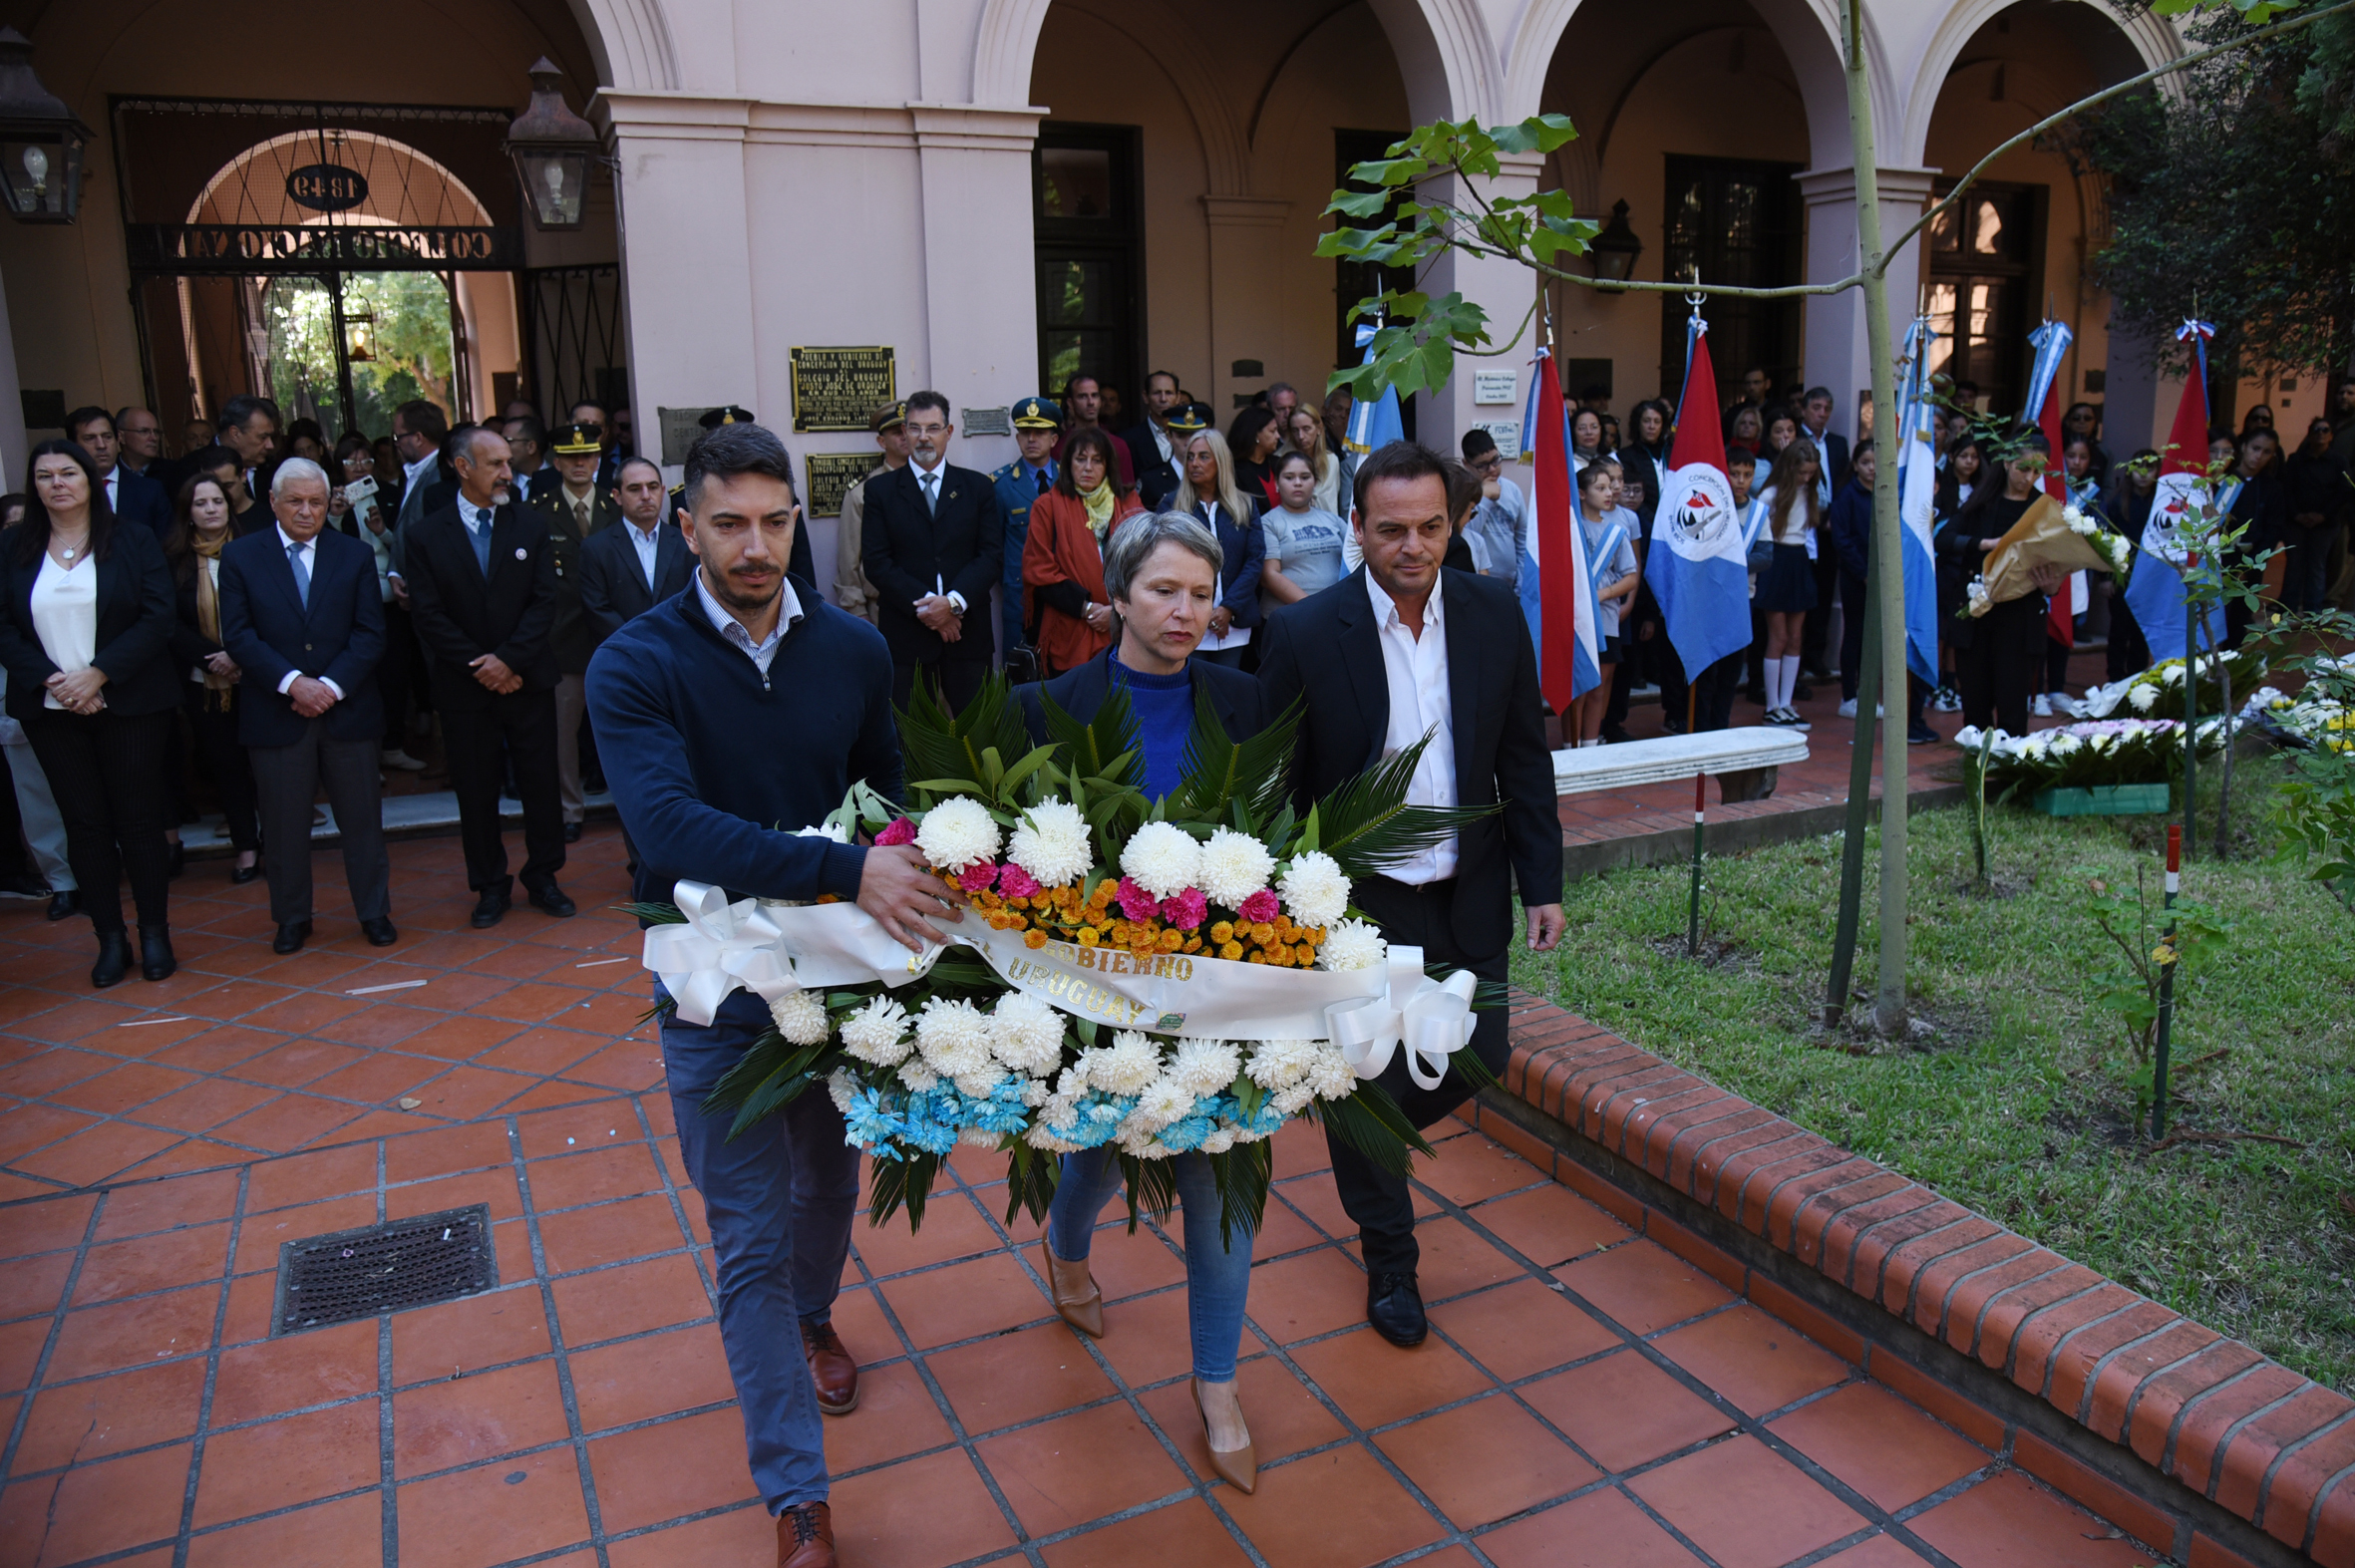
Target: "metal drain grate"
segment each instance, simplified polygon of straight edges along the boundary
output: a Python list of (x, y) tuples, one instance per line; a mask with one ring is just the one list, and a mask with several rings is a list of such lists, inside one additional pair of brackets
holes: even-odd
[(497, 1286), (497, 1263), (487, 1203), (282, 1243), (273, 1321), (275, 1337), (451, 1300)]

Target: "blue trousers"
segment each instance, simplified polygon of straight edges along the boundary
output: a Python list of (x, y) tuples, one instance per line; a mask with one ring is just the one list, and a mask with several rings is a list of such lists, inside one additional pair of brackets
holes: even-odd
[(827, 1325), (843, 1270), (859, 1189), (859, 1152), (845, 1143), (843, 1119), (821, 1084), (809, 1089), (778, 1116), (730, 1141), (733, 1112), (707, 1113), (703, 1099), (771, 1020), (761, 1000), (739, 990), (724, 1001), (712, 1026), (697, 1027), (668, 1018), (661, 1028), (666, 1074), (688, 1178), (703, 1198), (715, 1254), (721, 1332), (745, 1425), (751, 1473), (773, 1515), (789, 1505), (828, 1499), (829, 1484), (819, 1407), (798, 1325)]
[[(1221, 1203), (1207, 1156), (1189, 1152), (1171, 1160), (1182, 1210), (1193, 1377), (1207, 1384), (1233, 1380), (1248, 1291), (1252, 1236), (1237, 1229), (1230, 1248), (1220, 1236)], [(1101, 1147), (1065, 1155), (1047, 1230), (1055, 1256), (1076, 1263), (1090, 1255), (1093, 1231), (1101, 1211), (1124, 1183), (1113, 1148)]]

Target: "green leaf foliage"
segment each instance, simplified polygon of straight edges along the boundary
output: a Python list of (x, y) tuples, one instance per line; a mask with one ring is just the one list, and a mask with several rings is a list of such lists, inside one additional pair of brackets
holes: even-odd
[(1449, 837), (1499, 810), (1501, 806), (1439, 808), (1405, 804), (1405, 795), (1425, 748), (1433, 742), (1429, 732), (1421, 741), (1336, 787), (1315, 804), (1316, 844), (1353, 879), (1378, 874), (1386, 867), (1446, 841)]
[(1183, 779), (1170, 800), (1171, 815), (1214, 822), (1228, 818), (1232, 804), (1240, 801), (1254, 823), (1278, 809), (1289, 792), (1289, 772), (1305, 699), (1297, 699), (1283, 714), (1256, 735), (1238, 743), (1228, 739), (1205, 687), (1197, 687), (1193, 725), (1186, 744)]

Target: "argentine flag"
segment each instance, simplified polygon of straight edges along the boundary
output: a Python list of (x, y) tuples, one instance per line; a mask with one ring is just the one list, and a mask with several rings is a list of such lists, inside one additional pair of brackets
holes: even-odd
[(1750, 644), (1746, 530), (1734, 507), (1716, 404), (1716, 382), (1705, 338), (1706, 325), (1696, 314), (1688, 330), (1688, 367), (1648, 559), (1650, 581), (1677, 656), (1690, 677)]
[[(1386, 386), (1380, 398), (1373, 400), (1359, 399), (1354, 402), (1344, 444), (1352, 452), (1366, 454), (1403, 439), (1403, 425), (1398, 397), (1394, 387)], [(1360, 323), (1356, 330), (1356, 342), (1364, 351), (1364, 363), (1371, 363), (1374, 355), (1372, 346), (1378, 327), (1371, 323)]]
[(1577, 524), (1576, 491), (1570, 469), (1567, 418), (1558, 380), (1545, 349), (1538, 350), (1523, 433), (1523, 454), (1534, 464), (1532, 509), (1517, 577), (1517, 590), (1538, 662), (1542, 695), (1555, 714), (1566, 713), (1571, 703), (1601, 683), (1594, 589), (1581, 530)]
[[(2185, 386), (2161, 465), (2151, 509), (2139, 546), (2140, 557), (2128, 580), (2126, 598), (2144, 634), (2154, 663), (2183, 656), (2187, 647), (2187, 599), (2183, 577), (2189, 543), (2197, 537), (2199, 508), (2210, 500), (2206, 474), (2208, 410), (2205, 387), (2205, 339), (2214, 332), (2209, 324), (2187, 321), (2177, 336), (2194, 344), (2193, 372)], [(2225, 625), (2219, 608), (2210, 606), (2203, 642), (2211, 650), (2221, 645)]]
[(1936, 486), (1935, 408), (1922, 393), (1923, 368), (1932, 334), (1924, 321), (1917, 320), (1909, 333), (1899, 407), (1900, 417), (1894, 429), (1900, 443), (1897, 455), (1907, 665), (1911, 673), (1929, 685), (1937, 685), (1938, 635), (1936, 572), (1932, 543)]

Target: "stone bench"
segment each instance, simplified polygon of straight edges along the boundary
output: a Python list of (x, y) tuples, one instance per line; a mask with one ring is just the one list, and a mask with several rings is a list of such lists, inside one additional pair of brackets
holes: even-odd
[(1779, 766), (1803, 762), (1810, 756), (1805, 733), (1776, 727), (1743, 727), (1695, 735), (1672, 736), (1552, 753), (1558, 795), (1622, 789), (1710, 775), (1718, 778), (1723, 802), (1763, 800), (1773, 794)]

